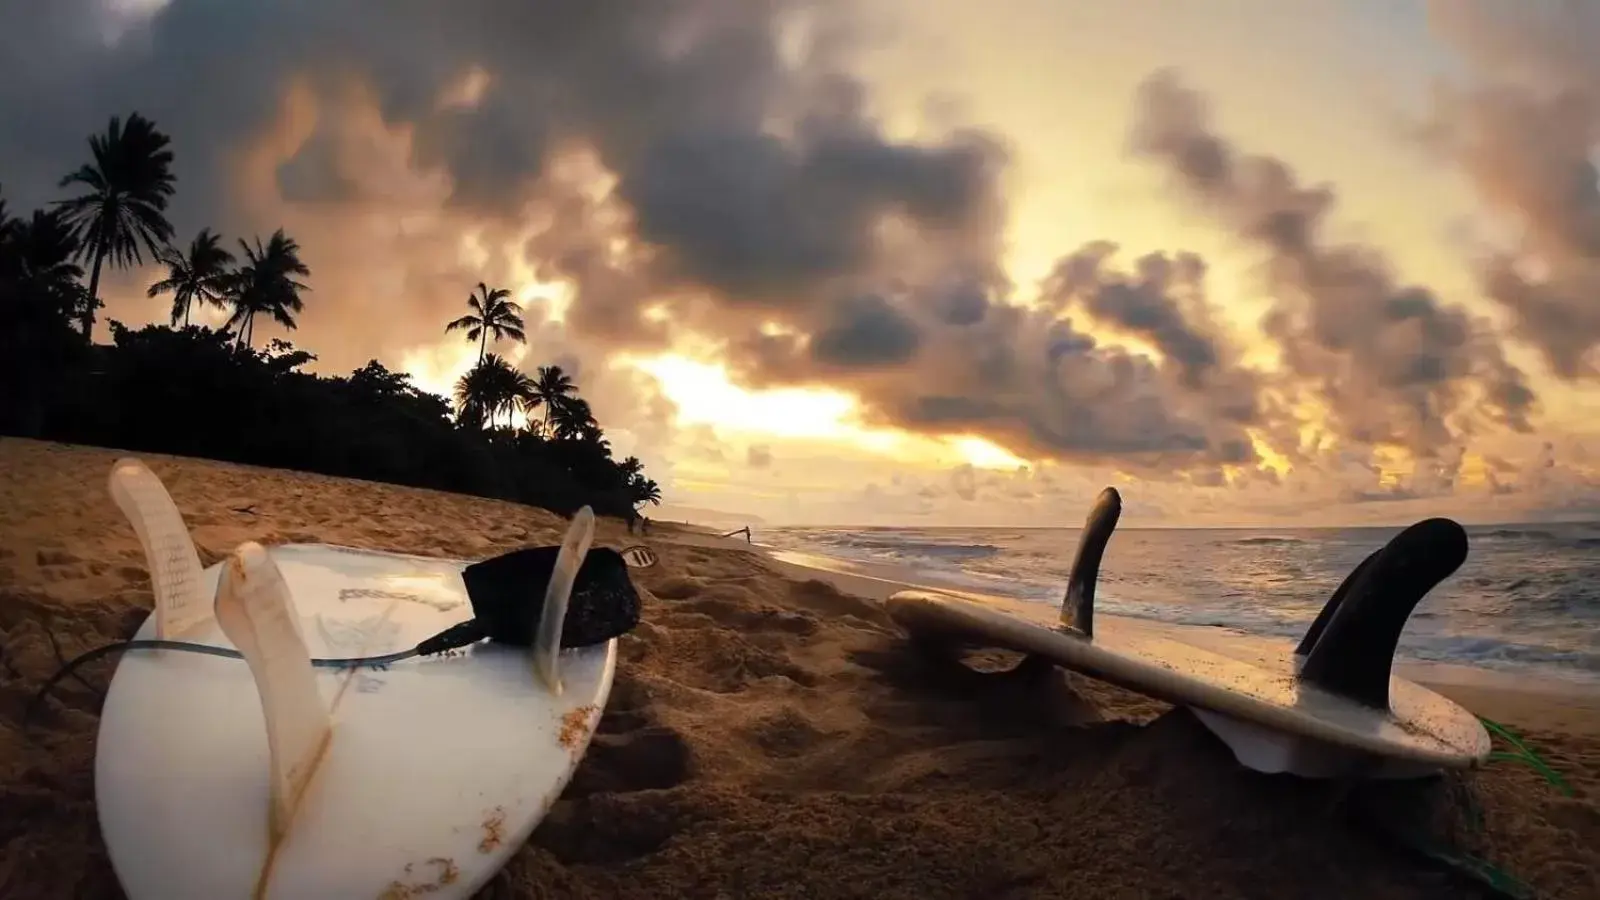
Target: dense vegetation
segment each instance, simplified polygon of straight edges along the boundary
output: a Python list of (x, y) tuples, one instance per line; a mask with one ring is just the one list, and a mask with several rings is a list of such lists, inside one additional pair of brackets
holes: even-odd
[[(569, 514), (586, 503), (602, 514), (633, 518), (637, 507), (661, 498), (636, 457), (617, 460), (577, 385), (557, 366), (540, 367), (531, 378), (488, 349), (496, 342), (524, 340), (521, 310), (507, 291), (479, 284), (468, 300), (469, 313), (445, 325), (479, 345), (479, 362), (458, 381), (452, 400), (425, 393), (375, 359), (343, 378), (301, 371), (316, 356), (281, 339), (255, 350), (253, 327), (259, 315), (294, 330), (312, 274), (300, 257), (300, 246), (283, 231), (239, 243), (237, 256), (213, 230), (202, 229), (183, 250), (175, 246), (165, 210), (176, 185), (169, 137), (136, 113), (89, 138), (90, 161), (61, 180), (70, 195), (24, 217), (8, 210), (0, 190), (0, 433), (201, 457), (455, 491), (522, 502)], [(112, 320), (110, 345), (91, 343), (103, 268), (141, 266), (149, 258), (166, 267), (167, 275), (149, 287), (149, 296), (172, 296), (171, 325), (129, 328)], [(195, 306), (211, 306), (231, 312), (220, 330), (189, 324)]]

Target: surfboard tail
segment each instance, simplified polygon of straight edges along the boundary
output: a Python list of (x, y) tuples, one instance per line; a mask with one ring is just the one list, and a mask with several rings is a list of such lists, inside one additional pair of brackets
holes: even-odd
[(287, 583), (266, 550), (256, 543), (248, 541), (236, 548), (223, 565), (215, 601), (215, 614), (219, 625), (247, 662), (255, 682), (264, 715), (269, 752), (270, 780), (269, 828), (274, 842), (282, 837), (331, 737), (331, 718), (318, 689), (310, 656), (297, 624)]
[(578, 574), (593, 541), (595, 529), (595, 516), (590, 506), (584, 506), (575, 514), (567, 531), (547, 585), (540, 618), (533, 643), (534, 668), (538, 677), (552, 694), (558, 696), (563, 692), (558, 668), (563, 626), (571, 594)]
[(1392, 665), (1400, 634), (1413, 610), (1425, 595), (1459, 568), (1468, 555), (1468, 539), (1463, 526), (1447, 518), (1430, 518), (1408, 527), (1356, 567), (1325, 604), (1295, 651), (1303, 659), (1299, 668), (1299, 679), (1374, 708), (1388, 708)]
[(1106, 547), (1120, 518), (1121, 506), (1120, 494), (1112, 487), (1107, 487), (1098, 496), (1088, 516), (1079, 541), (1069, 577), (1061, 618), (1062, 625), (1086, 637), (1093, 637), (1094, 599), (1099, 570)]
[(108, 477), (108, 492), (134, 530), (144, 552), (155, 598), (156, 634), (157, 639), (176, 639), (208, 619), (211, 613), (205, 597), (203, 569), (190, 533), (178, 509), (160, 479), (138, 459), (129, 457), (116, 460)]

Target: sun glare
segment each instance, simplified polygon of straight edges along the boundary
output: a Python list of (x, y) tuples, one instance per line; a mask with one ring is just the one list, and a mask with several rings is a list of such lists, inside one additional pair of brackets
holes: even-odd
[(478, 347), (464, 342), (449, 341), (417, 347), (404, 352), (400, 357), (400, 370), (410, 374), (412, 385), (421, 391), (452, 399), (456, 379), (476, 362)]
[(795, 438), (846, 438), (865, 430), (851, 421), (857, 404), (853, 397), (839, 392), (789, 388), (754, 392), (733, 384), (722, 367), (670, 355), (632, 361), (634, 366), (657, 380), (664, 394), (678, 407), (679, 421), (684, 424), (709, 424), (732, 430)]
[(1029, 465), (1026, 461), (986, 439), (974, 436), (963, 436), (950, 441), (956, 451), (962, 455), (965, 461), (975, 467), (1000, 470), (1012, 470)]
[(664, 395), (677, 406), (680, 425), (709, 425), (725, 432), (770, 437), (833, 442), (913, 464), (944, 466), (964, 462), (979, 468), (1010, 471), (1028, 463), (985, 438), (969, 435), (934, 438), (894, 429), (869, 427), (859, 420), (859, 401), (844, 392), (794, 388), (752, 391), (733, 383), (723, 367), (674, 355), (629, 359), (628, 363), (655, 379)]

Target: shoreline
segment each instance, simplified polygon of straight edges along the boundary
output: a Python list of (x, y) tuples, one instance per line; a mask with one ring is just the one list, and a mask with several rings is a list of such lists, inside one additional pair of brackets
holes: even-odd
[[(1600, 736), (1600, 690), (1582, 681), (1516, 673), (1462, 664), (1396, 659), (1395, 673), (1425, 686), (1492, 720), (1540, 728), (1553, 725)], [(915, 583), (911, 570), (886, 565), (872, 566), (817, 554), (755, 547), (749, 550), (766, 558), (789, 579), (826, 581), (841, 591), (881, 602), (897, 590), (922, 589), (981, 599), (981, 595), (940, 586)], [(1263, 640), (1257, 636), (1222, 626), (1186, 625), (1100, 613), (1097, 619), (1135, 623), (1202, 646), (1219, 642)]]

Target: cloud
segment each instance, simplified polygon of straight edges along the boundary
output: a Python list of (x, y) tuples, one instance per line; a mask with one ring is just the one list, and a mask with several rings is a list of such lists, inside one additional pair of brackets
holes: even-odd
[(1600, 38), (1600, 7), (1581, 3), (1519, 5), (1514, 9), (1478, 0), (1429, 4), (1433, 30), (1459, 51), (1466, 65), (1464, 76), (1442, 87), (1430, 135), (1435, 148), (1459, 167), (1490, 211), (1516, 227), (1521, 240), (1487, 253), (1480, 266), (1484, 292), (1511, 315), (1517, 335), (1539, 349), (1553, 373), (1569, 381), (1600, 378), (1595, 348), (1600, 344), (1600, 178), (1592, 154), (1600, 128), (1600, 65), (1592, 49)]
[(964, 464), (952, 470), (950, 478), (950, 486), (955, 495), (963, 500), (970, 501), (976, 499), (978, 487), (976, 475), (974, 467), (969, 464)]
[(1131, 140), (1135, 153), (1162, 162), (1180, 185), (1223, 225), (1264, 252), (1275, 303), (1260, 325), (1277, 344), (1287, 369), (1326, 404), (1342, 434), (1358, 443), (1399, 445), (1424, 456), (1486, 426), (1528, 431), (1537, 400), (1523, 373), (1508, 361), (1490, 324), (1443, 300), (1425, 287), (1400, 283), (1383, 253), (1367, 245), (1334, 242), (1323, 233), (1337, 196), (1330, 186), (1305, 186), (1285, 162), (1269, 156), (1244, 153), (1212, 130), (1207, 102), (1168, 70), (1148, 78), (1139, 89), (1140, 114)]
[[(853, 7), (796, 0), (600, 0), (580, 4), (325, 0), (173, 0), (108, 42), (102, 0), (0, 0), (0, 117), (22, 123), (0, 148), (7, 195), (18, 209), (47, 201), (109, 115), (139, 109), (173, 134), (179, 178), (173, 214), (180, 238), (207, 224), (241, 236), (285, 226), (304, 246), (314, 285), (298, 335), (330, 369), (350, 369), (373, 357), (451, 359), (435, 349), (473, 284), (542, 284), (525, 296), (530, 338), (524, 367), (570, 357), (599, 416), (657, 472), (678, 448), (687, 460), (727, 459), (714, 432), (685, 434), (650, 380), (610, 363), (620, 351), (682, 350), (720, 358), (745, 385), (827, 385), (854, 393), (866, 423), (940, 435), (979, 435), (1024, 458), (1079, 466), (1082, 478), (1034, 467), (1027, 476), (970, 470), (876, 490), (906, 496), (906, 514), (994, 498), (1048, 505), (1135, 474), (1202, 505), (1225, 494), (1244, 504), (1435, 496), (1461, 488), (1463, 460), (1491, 437), (1529, 433), (1540, 402), (1488, 323), (1424, 286), (1406, 284), (1378, 249), (1329, 237), (1338, 195), (1217, 132), (1204, 97), (1168, 72), (1151, 77), (1137, 92), (1130, 150), (1262, 259), (1271, 308), (1258, 326), (1274, 364), (1224, 325), (1203, 258), (1178, 248), (1133, 256), (1108, 239), (1066, 248), (1039, 284), (1015, 285), (1005, 270), (1008, 140), (953, 121), (904, 138), (874, 117), (869, 89), (852, 76)], [(1586, 145), (1597, 124), (1588, 19), (1549, 26), (1537, 15), (1489, 29), (1483, 3), (1451, 24), (1477, 79), (1446, 98), (1431, 139), (1466, 171), (1491, 206), (1522, 224), (1528, 245), (1484, 261), (1484, 289), (1564, 377), (1588, 377), (1600, 331), (1600, 207)], [(1263, 447), (1292, 462), (1293, 472), (1259, 468)], [(770, 446), (747, 447), (748, 467), (770, 466)], [(111, 298), (113, 316), (144, 308), (133, 295)], [(1384, 448), (1407, 450), (1403, 480)]]

